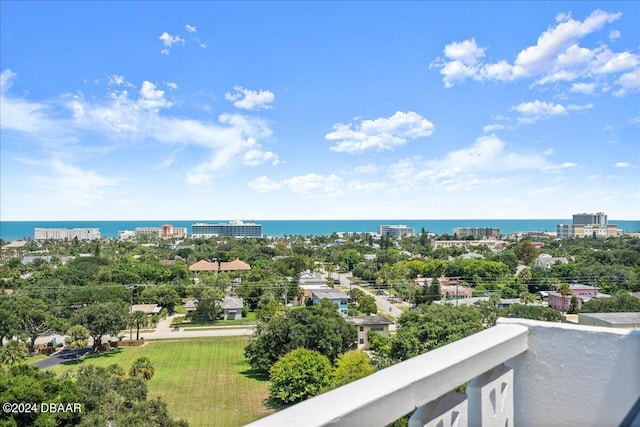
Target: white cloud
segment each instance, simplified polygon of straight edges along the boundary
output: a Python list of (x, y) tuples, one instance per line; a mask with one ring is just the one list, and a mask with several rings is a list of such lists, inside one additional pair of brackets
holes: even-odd
[(621, 36), (621, 32), (618, 30), (612, 30), (611, 32), (610, 30), (609, 37), (611, 41), (616, 40), (620, 38)]
[(177, 89), (178, 87), (178, 85), (174, 82), (165, 82), (166, 86), (173, 90)]
[(196, 27), (189, 24), (186, 24), (185, 27), (186, 30), (191, 33), (196, 32), (197, 32), (197, 28)]
[(345, 124), (337, 124), (333, 126), (333, 131), (325, 135), (325, 139), (336, 142), (330, 147), (330, 151), (354, 153), (370, 150), (391, 150), (396, 147), (403, 145), (408, 141), (429, 136), (434, 132), (434, 125), (422, 116), (412, 111), (406, 112), (397, 111), (394, 115), (387, 118), (379, 118), (372, 120), (362, 120), (359, 125)]
[(68, 133), (67, 129), (68, 127), (64, 120), (55, 120), (51, 117), (53, 114), (53, 107), (45, 103), (33, 102), (25, 98), (20, 98), (12, 96), (8, 93), (17, 74), (6, 68), (0, 75), (0, 128), (4, 130), (10, 130), (28, 133), (39, 136), (44, 139), (49, 139), (60, 140), (63, 134)]
[(174, 36), (171, 35), (167, 32), (163, 32), (159, 37), (159, 39), (163, 41), (163, 46), (167, 47), (171, 47), (174, 45), (172, 44), (180, 43), (184, 43), (185, 41), (183, 38), (178, 35)]
[(235, 86), (234, 89), (236, 93), (232, 94), (228, 92), (225, 95), (225, 99), (232, 102), (236, 108), (248, 110), (255, 110), (270, 109), (274, 107), (270, 104), (274, 102), (275, 98), (274, 93), (268, 90), (259, 90), (257, 91), (246, 89), (240, 86)]
[[(536, 79), (533, 85), (543, 85), (556, 82), (570, 82), (579, 78), (583, 80), (592, 79), (572, 86), (571, 91), (590, 94), (594, 93), (597, 85), (607, 86), (606, 77), (631, 70), (640, 63), (640, 56), (629, 52), (613, 52), (604, 44), (591, 48), (579, 46), (578, 41), (593, 33), (602, 30), (605, 25), (620, 19), (622, 13), (612, 13), (596, 10), (582, 21), (572, 18), (570, 14), (558, 14), (556, 18), (557, 24), (544, 31), (538, 38), (537, 43), (520, 50), (512, 64), (503, 59), (493, 63), (483, 62), (487, 48), (479, 46), (474, 38), (445, 45), (443, 58), (438, 58), (431, 63), (430, 68), (439, 68), (445, 87), (451, 87), (469, 79), (477, 81), (510, 81), (518, 79)], [(613, 94), (620, 97), (630, 91), (624, 87)], [(613, 31), (609, 34), (614, 38), (620, 34)], [(632, 74), (627, 81), (631, 84)]]
[(304, 175), (296, 176), (278, 181), (271, 180), (264, 175), (249, 182), (248, 186), (254, 190), (262, 193), (286, 188), (291, 191), (304, 197), (334, 196), (343, 194), (343, 179), (334, 174), (326, 175), (311, 173)]
[(370, 192), (374, 192), (382, 190), (388, 187), (388, 184), (385, 182), (366, 182), (357, 180), (349, 182), (347, 186), (350, 194), (366, 193)]
[(310, 173), (303, 176), (297, 176), (284, 180), (284, 184), (293, 192), (303, 195), (313, 195), (313, 193), (337, 194), (342, 192), (342, 179), (335, 174), (325, 175)]
[(265, 176), (261, 176), (253, 180), (248, 183), (248, 187), (258, 192), (263, 193), (280, 189), (282, 187), (282, 183), (274, 181)]
[(579, 21), (569, 18), (561, 22), (556, 26), (542, 33), (538, 39), (537, 44), (529, 47), (520, 52), (517, 56), (514, 65), (514, 74), (517, 76), (525, 76), (529, 77), (538, 75), (546, 71), (557, 60), (558, 56), (566, 51), (576, 41), (587, 35), (603, 28), (605, 24), (613, 22), (621, 17), (621, 13), (617, 13), (613, 14), (599, 10), (596, 10), (583, 21)]
[(617, 168), (627, 168), (631, 167), (631, 164), (627, 162), (617, 162), (613, 165)]
[(378, 166), (374, 164), (366, 164), (368, 165), (363, 165), (355, 167), (354, 170), (356, 173), (367, 174), (372, 174), (376, 173), (380, 170), (379, 166)]
[(511, 108), (519, 113), (523, 116), (518, 120), (525, 123), (531, 123), (543, 119), (567, 114), (567, 108), (560, 104), (555, 104), (537, 100), (530, 102), (525, 102)]
[(121, 85), (125, 84), (125, 80), (124, 76), (114, 74), (108, 77), (108, 83), (111, 85), (121, 86)]
[(279, 156), (270, 151), (265, 152), (258, 149), (252, 149), (245, 152), (243, 158), (243, 164), (247, 166), (257, 166), (264, 163), (270, 163), (275, 166), (280, 163)]
[(595, 106), (592, 102), (588, 104), (579, 105), (577, 104), (568, 104), (566, 108), (571, 111), (579, 111), (591, 109)]
[(15, 79), (16, 75), (17, 74), (13, 72), (9, 69), (4, 69), (0, 75), (0, 92), (3, 92), (11, 87), (13, 79)]
[(43, 193), (41, 200), (45, 200), (52, 195), (51, 189), (55, 189), (55, 199), (52, 203), (65, 205), (69, 207), (74, 206), (88, 206), (97, 201), (114, 195), (117, 188), (122, 181), (122, 179), (110, 178), (100, 174), (93, 170), (83, 169), (69, 164), (59, 159), (55, 158), (43, 162), (39, 172), (29, 178), (32, 185)]
[(590, 95), (594, 93), (596, 88), (596, 84), (594, 83), (573, 83), (571, 88), (570, 91), (573, 92), (581, 93), (583, 94)]
[(164, 91), (157, 89), (155, 84), (148, 81), (144, 81), (139, 92), (141, 96), (140, 102), (143, 107), (147, 108), (151, 108), (170, 107), (171, 103), (164, 98)]
[(621, 88), (614, 92), (614, 96), (620, 97), (628, 95), (630, 93), (634, 93), (640, 91), (640, 68), (638, 68), (633, 71), (628, 73), (623, 74), (616, 82)]
[(500, 124), (490, 124), (492, 125), (487, 125), (483, 127), (483, 132), (486, 133), (490, 133), (497, 130), (501, 130), (505, 128), (505, 126)]
[(473, 65), (481, 58), (485, 56), (484, 52), (486, 48), (479, 48), (474, 38), (470, 40), (466, 40), (462, 42), (453, 42), (450, 44), (445, 46), (444, 55), (451, 60), (457, 60), (469, 65)]
[[(192, 184), (199, 184), (211, 181), (219, 171), (240, 165), (253, 166), (264, 163), (277, 164), (281, 161), (277, 154), (262, 147), (261, 142), (272, 134), (269, 124), (258, 117), (249, 117), (237, 114), (221, 114), (215, 122), (178, 118), (170, 115), (173, 103), (167, 100), (164, 92), (152, 82), (145, 80), (137, 92), (119, 88), (111, 92), (106, 100), (100, 101), (86, 100), (82, 94), (64, 96), (59, 100), (43, 103), (32, 102), (25, 99), (12, 97), (7, 93), (15, 74), (5, 70), (2, 74), (0, 121), (3, 130), (19, 131), (29, 135), (32, 141), (50, 145), (53, 150), (71, 155), (79, 152), (109, 150), (111, 146), (135, 144), (139, 141), (150, 140), (179, 147), (194, 146), (205, 150), (204, 156), (197, 159), (201, 162), (194, 166), (185, 165), (184, 161), (194, 161), (182, 159), (186, 182)], [(77, 141), (100, 140), (101, 146), (78, 145)], [(175, 163), (173, 157), (162, 163), (163, 168)]]
[(393, 187), (399, 191), (404, 191), (408, 190), (417, 191), (422, 183), (426, 181), (431, 189), (441, 188), (447, 191), (468, 190), (486, 185), (497, 185), (505, 180), (504, 176), (515, 177), (522, 173), (535, 172), (552, 172), (578, 166), (574, 163), (568, 161), (558, 165), (551, 163), (542, 155), (534, 153), (517, 152), (510, 149), (506, 143), (494, 135), (486, 135), (478, 138), (470, 147), (452, 151), (442, 158), (425, 161), (420, 157), (415, 157), (403, 159), (390, 165), (388, 169), (390, 179), (397, 183)]
[(159, 37), (160, 40), (162, 40), (164, 48), (160, 52), (165, 55), (169, 55), (171, 47), (175, 44), (179, 43), (184, 45), (185, 39), (178, 35), (173, 36), (167, 32), (163, 32)]

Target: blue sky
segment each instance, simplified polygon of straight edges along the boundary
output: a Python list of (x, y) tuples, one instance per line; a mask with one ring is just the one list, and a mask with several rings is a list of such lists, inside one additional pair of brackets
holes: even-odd
[(432, 219), (570, 218), (572, 213), (604, 211), (613, 219), (640, 219), (640, 2), (631, 2), (231, 2), (2, 2), (1, 6), (1, 123), (0, 220), (257, 219)]

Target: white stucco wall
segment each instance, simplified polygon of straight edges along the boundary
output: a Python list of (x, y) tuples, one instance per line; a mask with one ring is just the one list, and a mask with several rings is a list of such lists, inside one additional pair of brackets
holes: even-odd
[(543, 426), (618, 426), (640, 396), (640, 331), (624, 331), (608, 328), (537, 322), (520, 319), (500, 319), (499, 324), (517, 324), (529, 327), (528, 351), (504, 363), (515, 370), (514, 389), (515, 402), (514, 425), (538, 427)]

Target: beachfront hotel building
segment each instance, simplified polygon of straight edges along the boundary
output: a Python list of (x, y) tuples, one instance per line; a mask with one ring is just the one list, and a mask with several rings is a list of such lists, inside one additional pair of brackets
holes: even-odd
[(251, 222), (252, 223), (245, 223), (242, 221), (231, 221), (228, 223), (220, 223), (216, 224), (198, 223), (192, 225), (192, 237), (197, 238), (222, 237), (262, 237), (262, 225)]
[(87, 241), (99, 239), (101, 237), (99, 228), (75, 228), (71, 229), (61, 228), (34, 228), (34, 240), (74, 240)]
[(617, 236), (618, 232), (617, 225), (612, 224), (608, 224), (607, 214), (601, 212), (596, 213), (585, 213), (573, 214), (573, 221), (571, 225), (567, 224), (558, 224), (556, 233), (558, 238), (582, 238), (589, 237), (604, 238)]
[(468, 237), (491, 238), (496, 238), (500, 233), (500, 228), (483, 227), (457, 227), (453, 229), (453, 234), (458, 236), (460, 238)]
[(395, 238), (401, 238), (409, 236), (413, 236), (415, 233), (414, 229), (405, 225), (378, 225), (378, 234), (382, 236), (384, 235)]
[(135, 237), (138, 238), (145, 236), (157, 238), (169, 239), (180, 238), (187, 238), (187, 229), (179, 227), (174, 227), (170, 224), (164, 224), (159, 227), (137, 227), (135, 230)]

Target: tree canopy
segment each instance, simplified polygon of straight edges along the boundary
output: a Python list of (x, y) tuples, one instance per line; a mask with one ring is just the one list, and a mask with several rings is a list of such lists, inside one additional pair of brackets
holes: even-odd
[(267, 323), (259, 326), (253, 340), (245, 349), (245, 356), (253, 368), (268, 371), (273, 364), (282, 356), (290, 351), (300, 347), (317, 351), (326, 356), (332, 361), (336, 359), (338, 355), (348, 350), (357, 337), (355, 329), (344, 320), (333, 303), (322, 299), (320, 304), (308, 307), (295, 308), (273, 317)]

